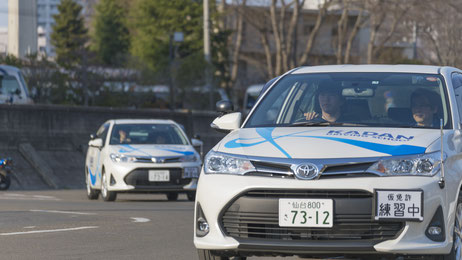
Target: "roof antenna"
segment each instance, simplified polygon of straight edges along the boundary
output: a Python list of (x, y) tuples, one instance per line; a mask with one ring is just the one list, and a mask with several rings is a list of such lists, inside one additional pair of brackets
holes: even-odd
[(440, 188), (443, 189), (445, 186), (444, 166), (443, 165), (444, 156), (443, 147), (443, 119), (440, 119), (440, 129), (441, 137), (440, 135), (441, 149), (441, 154), (440, 171), (440, 179), (438, 183)]

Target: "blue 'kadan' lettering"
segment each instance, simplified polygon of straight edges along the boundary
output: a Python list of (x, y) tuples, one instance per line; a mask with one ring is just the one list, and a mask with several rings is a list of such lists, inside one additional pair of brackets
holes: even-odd
[(392, 141), (406, 142), (411, 140), (415, 137), (414, 136), (410, 136), (398, 135), (396, 137), (389, 133), (380, 133), (368, 131), (361, 132), (357, 131), (348, 131), (344, 132), (343, 130), (331, 130), (326, 133), (326, 135), (333, 136), (343, 136), (354, 137), (371, 138), (383, 140)]

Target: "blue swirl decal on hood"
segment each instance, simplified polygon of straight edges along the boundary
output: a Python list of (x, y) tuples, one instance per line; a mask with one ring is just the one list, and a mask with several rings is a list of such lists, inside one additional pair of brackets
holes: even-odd
[[(229, 149), (255, 146), (264, 143), (269, 142), (280, 151), (288, 158), (292, 158), (282, 147), (275, 142), (276, 139), (287, 137), (308, 138), (324, 139), (344, 143), (358, 147), (394, 156), (424, 153), (426, 149), (426, 147), (407, 145), (390, 145), (371, 142), (328, 136), (321, 136), (301, 135), (299, 134), (316, 131), (317, 130), (310, 130), (277, 136), (273, 136), (272, 133), (275, 128), (256, 128), (256, 132), (262, 137), (252, 138), (239, 138), (231, 140), (224, 145), (224, 147)], [(259, 140), (259, 141), (248, 143), (243, 143), (240, 141), (249, 141), (252, 140)]]
[[(149, 156), (151, 156), (150, 154), (144, 151), (140, 148), (136, 148), (130, 145), (121, 145), (122, 147), (123, 148), (119, 149), (119, 153), (127, 153), (137, 151)], [(191, 151), (182, 151), (171, 149), (154, 147), (154, 149), (172, 152), (180, 154), (187, 156), (188, 155), (192, 155), (195, 153)]]

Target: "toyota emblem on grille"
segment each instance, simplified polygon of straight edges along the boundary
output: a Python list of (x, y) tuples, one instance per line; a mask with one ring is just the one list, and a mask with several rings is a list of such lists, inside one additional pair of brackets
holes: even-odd
[(315, 179), (318, 175), (319, 174), (319, 170), (317, 166), (315, 164), (309, 163), (299, 164), (295, 169), (295, 175), (298, 179), (309, 180)]

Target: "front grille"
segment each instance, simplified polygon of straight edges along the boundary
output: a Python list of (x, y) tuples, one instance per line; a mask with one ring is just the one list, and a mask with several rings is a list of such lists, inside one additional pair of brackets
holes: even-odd
[(372, 198), (373, 196), (372, 194), (366, 191), (354, 190), (252, 190), (247, 192), (244, 196), (249, 197), (253, 197), (278, 198), (325, 198)]
[(179, 162), (181, 161), (181, 157), (155, 157), (143, 156), (139, 156), (138, 158), (137, 156), (135, 162), (142, 163), (172, 163)]
[[(334, 191), (298, 190), (252, 190), (239, 197), (222, 212), (221, 219), (222, 228), (227, 235), (235, 238), (248, 239), (291, 240), (307, 241), (320, 240), (366, 240), (378, 242), (396, 237), (404, 227), (404, 222), (389, 222), (373, 220), (372, 211), (373, 194), (363, 191)], [(330, 198), (334, 200), (334, 226), (330, 228), (292, 227), (280, 227), (278, 223), (278, 198)]]
[[(322, 179), (334, 178), (357, 177), (377, 177), (378, 175), (367, 171), (375, 162), (347, 162), (349, 163), (318, 165), (318, 166), (322, 167), (321, 172), (319, 178)], [(295, 176), (291, 167), (296, 167), (297, 164), (282, 163), (278, 163), (262, 161), (251, 161), (252, 165), (255, 167), (255, 171), (245, 173), (245, 175), (250, 176), (276, 177), (281, 178), (287, 178), (294, 179)]]
[[(191, 182), (191, 178), (182, 178), (182, 174), (183, 168), (139, 168), (130, 172), (124, 179), (125, 183), (129, 185), (138, 186), (162, 186), (181, 185), (185, 185)], [(170, 181), (166, 182), (149, 182), (149, 170), (169, 170), (170, 176)]]

